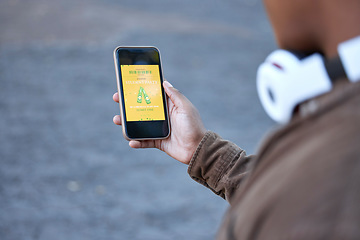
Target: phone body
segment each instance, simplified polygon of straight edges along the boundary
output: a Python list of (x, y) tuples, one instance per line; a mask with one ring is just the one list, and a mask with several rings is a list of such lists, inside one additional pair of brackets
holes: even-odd
[(140, 47), (120, 46), (114, 49), (114, 59), (117, 82), (117, 87), (119, 95), (119, 101), (123, 134), (126, 140), (137, 140), (166, 139), (170, 134), (170, 125), (167, 102), (167, 98), (163, 86), (163, 75), (160, 54), (159, 50), (155, 47), (150, 46)]

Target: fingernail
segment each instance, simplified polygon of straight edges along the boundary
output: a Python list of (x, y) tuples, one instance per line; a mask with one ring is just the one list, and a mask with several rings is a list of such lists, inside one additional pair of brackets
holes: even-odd
[(168, 87), (173, 87), (172, 84), (167, 81), (164, 81), (164, 84)]

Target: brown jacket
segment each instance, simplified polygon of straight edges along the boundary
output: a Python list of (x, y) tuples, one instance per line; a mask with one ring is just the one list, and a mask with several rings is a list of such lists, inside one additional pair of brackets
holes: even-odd
[(299, 113), (290, 124), (275, 132), (265, 140), (256, 156), (247, 156), (245, 152), (234, 144), (224, 140), (214, 133), (208, 131), (197, 149), (189, 166), (188, 172), (193, 179), (209, 188), (217, 194), (228, 200), (231, 206), (226, 215), (218, 234), (218, 239), (265, 239), (269, 240), (296, 239), (360, 239), (360, 82), (351, 84), (344, 80), (337, 84), (332, 92), (302, 105)]

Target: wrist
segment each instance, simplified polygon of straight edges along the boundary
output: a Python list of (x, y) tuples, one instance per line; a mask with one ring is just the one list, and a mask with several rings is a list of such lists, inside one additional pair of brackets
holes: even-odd
[(197, 140), (194, 141), (193, 148), (189, 157), (186, 163), (188, 166), (194, 158), (196, 158), (197, 155), (203, 144), (211, 133), (211, 131), (205, 130), (204, 130), (200, 132), (199, 133), (197, 136)]

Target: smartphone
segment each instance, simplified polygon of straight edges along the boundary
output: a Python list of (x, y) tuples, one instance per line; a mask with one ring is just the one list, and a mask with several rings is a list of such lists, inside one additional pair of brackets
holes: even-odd
[(127, 47), (121, 46), (114, 49), (114, 59), (118, 90), (123, 133), (124, 137), (128, 140), (166, 139), (170, 134), (170, 126), (167, 103), (167, 97), (164, 91), (163, 85), (163, 75), (160, 54), (159, 50), (155, 47)]

